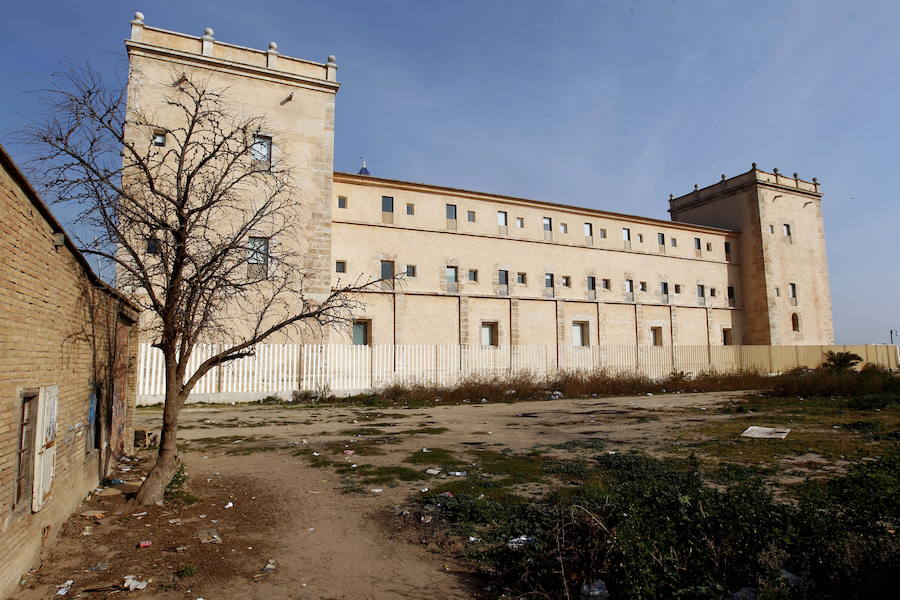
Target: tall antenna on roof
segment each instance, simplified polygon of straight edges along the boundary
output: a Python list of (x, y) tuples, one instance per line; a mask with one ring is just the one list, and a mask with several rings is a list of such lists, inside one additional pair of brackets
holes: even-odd
[(360, 157), (361, 161), (362, 161), (362, 165), (358, 172), (359, 175), (369, 176), (370, 174), (369, 170), (367, 168), (366, 164), (366, 160), (364, 157)]

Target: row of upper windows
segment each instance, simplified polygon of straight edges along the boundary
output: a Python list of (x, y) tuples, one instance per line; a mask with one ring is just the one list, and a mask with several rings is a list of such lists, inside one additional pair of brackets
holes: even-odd
[[(253, 138), (249, 151), (252, 159), (255, 163), (264, 164), (271, 164), (272, 158), (272, 151), (273, 145), (271, 136), (256, 134)], [(151, 132), (151, 145), (157, 147), (166, 147), (168, 140), (167, 131), (156, 129)]]
[[(449, 203), (444, 205), (448, 230), (456, 230), (459, 217), (458, 205)], [(713, 252), (713, 242), (703, 242), (700, 237), (694, 237), (693, 242), (695, 256), (702, 256), (703, 248), (708, 252)], [(382, 196), (381, 205), (382, 214), (392, 216), (395, 209), (394, 197), (388, 196)], [(497, 224), (501, 232), (507, 232), (510, 223), (508, 211), (497, 210)], [(542, 227), (545, 239), (550, 241), (554, 232), (553, 217), (542, 217)], [(625, 249), (632, 249), (633, 234), (630, 227), (622, 227), (622, 233), (623, 245)], [(592, 242), (595, 237), (595, 224), (590, 222), (583, 222), (583, 233), (586, 241)], [(667, 235), (661, 231), (656, 234), (659, 252), (664, 253), (667, 245)], [(725, 241), (723, 245), (726, 260), (730, 262), (733, 258), (731, 242)], [(347, 196), (338, 196), (338, 209), (348, 209), (349, 200)], [(477, 222), (477, 215), (475, 210), (466, 210), (466, 221), (472, 223)], [(525, 217), (515, 217), (514, 224), (517, 229), (526, 229)], [(596, 228), (596, 239), (607, 239), (608, 233), (606, 228)], [(405, 210), (407, 215), (412, 216), (416, 214), (416, 207), (414, 203), (406, 203)], [(559, 234), (569, 234), (569, 225), (565, 222), (559, 222), (558, 227)], [(668, 236), (668, 244), (673, 248), (678, 247), (678, 241), (676, 237)], [(644, 244), (644, 233), (635, 233), (636, 239), (639, 244)]]

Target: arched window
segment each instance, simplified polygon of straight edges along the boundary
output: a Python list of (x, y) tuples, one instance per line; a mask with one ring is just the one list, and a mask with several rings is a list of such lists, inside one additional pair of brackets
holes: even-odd
[(791, 318), (792, 331), (796, 332), (800, 332), (800, 327), (799, 318), (797, 313), (792, 313)]

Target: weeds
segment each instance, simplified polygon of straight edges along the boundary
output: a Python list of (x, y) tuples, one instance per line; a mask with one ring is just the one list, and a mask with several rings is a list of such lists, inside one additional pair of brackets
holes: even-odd
[(200, 499), (185, 489), (187, 481), (187, 476), (184, 464), (180, 464), (178, 468), (170, 481), (167, 485), (164, 492), (164, 499), (169, 500), (179, 501), (187, 504), (194, 504)]

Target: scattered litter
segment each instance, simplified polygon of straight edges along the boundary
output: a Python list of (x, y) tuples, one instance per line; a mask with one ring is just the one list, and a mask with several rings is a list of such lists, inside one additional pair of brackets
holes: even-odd
[(132, 516), (135, 517), (140, 517), (145, 516), (149, 513), (145, 512), (140, 512), (136, 513), (133, 513)]
[(222, 539), (217, 529), (209, 529), (207, 530), (201, 530), (194, 533), (195, 537), (199, 539), (201, 543), (213, 543), (217, 544), (222, 543)]
[(382, 493), (384, 489), (380, 488), (373, 488), (375, 489), (371, 489), (370, 492), (375, 493)]
[(313, 532), (311, 531), (315, 531), (315, 528), (311, 527), (307, 529), (309, 530), (307, 531)]
[(580, 596), (581, 600), (598, 599), (607, 600), (609, 597), (609, 592), (604, 581), (600, 579), (597, 579), (590, 583), (586, 582), (582, 585)]
[(99, 563), (89, 568), (90, 571), (105, 571), (109, 569), (109, 567), (107, 563)]
[(479, 402), (483, 403), (487, 403), (489, 401), (485, 398), (483, 398), (479, 400), (481, 401)]
[(427, 524), (432, 522), (433, 520), (433, 515), (424, 515), (420, 518), (421, 522)]
[(454, 495), (452, 492), (446, 491), (438, 495), (450, 498), (454, 497)]
[(233, 502), (230, 501), (226, 503), (223, 508), (225, 509), (229, 509), (234, 507), (234, 506)]
[(203, 514), (202, 514), (200, 515), (199, 516), (200, 519), (205, 519), (207, 515)]
[(507, 542), (507, 546), (512, 549), (520, 549), (524, 547), (529, 544), (533, 540), (528, 536), (522, 535), (512, 539)]
[(421, 493), (425, 493), (429, 491), (429, 488), (425, 487), (426, 488), (421, 488), (420, 491)]
[(141, 549), (148, 548), (152, 546), (152, 541), (148, 540), (143, 540), (139, 542), (138, 547)]
[(312, 455), (315, 456), (319, 456), (321, 455), (317, 452), (313, 452)]
[(466, 477), (467, 473), (463, 471), (450, 471), (449, 470), (448, 475), (456, 477)]
[(759, 438), (766, 439), (785, 439), (791, 429), (762, 427), (756, 426), (749, 426), (741, 435), (741, 437)]
[(81, 534), (84, 536), (89, 536), (93, 534), (93, 527), (89, 526), (85, 526), (82, 531)]
[(177, 518), (173, 519), (169, 519), (168, 522), (170, 524), (179, 524), (181, 523), (181, 519), (180, 518)]
[(68, 594), (69, 590), (74, 583), (74, 580), (67, 580), (65, 583), (57, 585), (57, 589), (56, 596), (64, 596)]
[(348, 456), (350, 456), (354, 454), (355, 452), (356, 451), (352, 450), (347, 449), (349, 450), (344, 450), (343, 453)]
[(263, 572), (271, 572), (276, 570), (277, 566), (277, 562), (273, 559), (269, 559), (266, 564), (261, 570)]
[(351, 464), (351, 468), (357, 468), (358, 466), (358, 465), (354, 463), (355, 464)]
[(123, 582), (122, 587), (126, 590), (132, 591), (145, 589), (151, 580), (141, 581), (137, 579), (132, 575), (126, 575)]
[(441, 473), (441, 469), (437, 468), (430, 468), (425, 470), (425, 472), (430, 475), (438, 475)]
[(425, 453), (429, 453), (432, 451), (427, 448), (422, 448), (421, 452)]
[(120, 485), (125, 483), (126, 482), (122, 479), (118, 478), (113, 478), (108, 481), (109, 486), (110, 485)]
[(107, 516), (107, 511), (99, 510), (91, 510), (80, 513), (80, 516), (90, 519), (101, 520)]
[(101, 490), (98, 494), (100, 496), (109, 496), (122, 495), (122, 491), (120, 489), (112, 487), (106, 487)]
[(473, 536), (469, 536), (468, 541), (471, 542), (476, 543), (481, 541), (481, 539), (477, 537)]
[(306, 439), (301, 439), (300, 444), (308, 444), (308, 440)]

